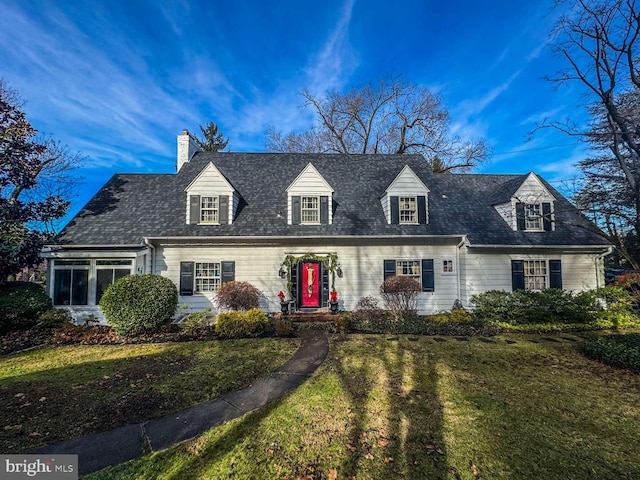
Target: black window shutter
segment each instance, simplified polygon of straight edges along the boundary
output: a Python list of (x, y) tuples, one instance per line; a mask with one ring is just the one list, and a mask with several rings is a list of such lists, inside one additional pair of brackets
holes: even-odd
[(292, 212), (292, 224), (297, 225), (301, 223), (301, 196), (294, 196), (291, 198)]
[(321, 196), (320, 199), (320, 223), (323, 224), (328, 224), (328, 196)]
[(180, 262), (180, 295), (184, 296), (188, 296), (193, 295), (194, 283), (194, 262)]
[(221, 283), (223, 284), (235, 280), (235, 261), (222, 261), (221, 264), (221, 271), (222, 269), (221, 278)]
[(562, 282), (562, 275), (561, 260), (549, 260), (549, 271), (550, 275), (549, 280), (549, 288), (563, 289)]
[(517, 230), (525, 230), (525, 207), (524, 203), (516, 203), (516, 212), (517, 226)]
[(422, 259), (422, 292), (434, 292), (434, 259)]
[(395, 196), (391, 196), (390, 198), (391, 216), (391, 224), (399, 224), (399, 197)]
[(525, 261), (519, 260), (511, 260), (512, 280), (512, 291), (521, 290), (525, 289), (524, 263)]
[(418, 223), (421, 224), (426, 224), (427, 222), (426, 200), (426, 196), (418, 196), (417, 199), (418, 219)]
[(188, 198), (190, 198), (190, 224), (198, 224), (200, 220), (200, 196), (196, 195), (192, 195)]
[(228, 224), (229, 214), (229, 196), (219, 196), (219, 224), (223, 225)]
[(384, 260), (384, 277), (383, 279), (396, 275), (396, 261), (394, 260)]
[(551, 204), (549, 203), (542, 203), (543, 226), (545, 231), (551, 231), (552, 229), (551, 214)]

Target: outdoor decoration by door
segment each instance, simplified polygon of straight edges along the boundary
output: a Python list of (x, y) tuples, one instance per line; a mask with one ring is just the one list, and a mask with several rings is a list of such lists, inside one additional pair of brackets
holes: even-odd
[(316, 262), (303, 262), (301, 266), (300, 277), (300, 295), (301, 293), (300, 304), (301, 307), (320, 307), (320, 265)]

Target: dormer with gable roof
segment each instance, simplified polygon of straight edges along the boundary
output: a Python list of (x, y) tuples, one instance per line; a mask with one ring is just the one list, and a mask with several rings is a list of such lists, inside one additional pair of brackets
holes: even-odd
[(499, 203), (493, 206), (514, 231), (539, 232), (555, 230), (555, 218), (554, 207), (556, 199), (534, 172), (530, 172), (522, 181), (512, 182), (505, 187), (510, 197), (506, 202)]
[(286, 189), (288, 210), (287, 223), (291, 225), (301, 224), (305, 225), (332, 224), (333, 196), (334, 189), (331, 186), (311, 163), (309, 163)]
[(427, 224), (429, 219), (428, 212), (428, 194), (430, 190), (427, 187), (409, 166), (405, 165), (404, 167), (391, 183), (380, 200), (388, 224), (404, 224), (408, 225)]
[(186, 206), (186, 223), (194, 225), (221, 225), (232, 224), (239, 201), (239, 195), (228, 181), (211, 161), (205, 166), (191, 183), (184, 189), (187, 195)]

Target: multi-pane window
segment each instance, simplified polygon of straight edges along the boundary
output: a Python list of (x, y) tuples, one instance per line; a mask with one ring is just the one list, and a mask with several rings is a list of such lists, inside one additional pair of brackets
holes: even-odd
[(525, 217), (525, 230), (542, 230), (542, 225), (541, 204), (526, 204), (524, 209)]
[(319, 223), (319, 197), (301, 197), (301, 223)]
[(221, 284), (221, 268), (220, 263), (195, 263), (195, 274), (196, 292), (210, 292), (217, 291)]
[(209, 197), (202, 196), (201, 198), (200, 219), (200, 223), (219, 223), (219, 198), (216, 196), (207, 196)]
[(406, 223), (417, 223), (416, 197), (399, 197), (399, 218), (401, 224)]
[(420, 268), (420, 260), (396, 260), (396, 276), (408, 276), (420, 282), (421, 275)]
[(88, 289), (90, 260), (54, 260), (53, 305), (87, 305), (88, 301)]
[(453, 260), (449, 259), (445, 259), (444, 261), (443, 259), (443, 267), (442, 272), (445, 273), (454, 273)]
[(539, 291), (547, 288), (547, 262), (544, 260), (524, 260), (524, 267), (525, 289), (528, 290)]

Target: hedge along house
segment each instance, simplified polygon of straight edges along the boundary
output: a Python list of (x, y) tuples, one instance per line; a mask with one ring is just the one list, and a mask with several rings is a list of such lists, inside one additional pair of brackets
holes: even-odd
[(589, 228), (589, 224), (561, 194), (534, 173), (522, 175), (434, 174), (421, 155), (354, 155), (238, 153), (201, 153), (187, 131), (178, 137), (177, 174), (115, 174), (42, 253), (49, 260), (48, 286), (55, 305), (68, 307), (79, 316), (89, 314), (102, 315), (97, 305), (105, 288), (124, 274), (155, 273), (171, 278), (179, 288), (180, 302), (195, 310), (214, 307), (215, 292), (224, 281), (248, 281), (263, 292), (262, 308), (272, 312), (281, 310), (277, 293), (284, 290), (302, 312), (326, 307), (331, 290), (337, 290), (341, 309), (351, 310), (363, 296), (379, 297), (379, 288), (386, 276), (407, 275), (420, 282), (419, 309), (423, 314), (451, 308), (456, 300), (469, 307), (471, 295), (493, 289), (541, 289), (553, 287), (579, 291), (604, 285), (603, 258), (611, 247)]

